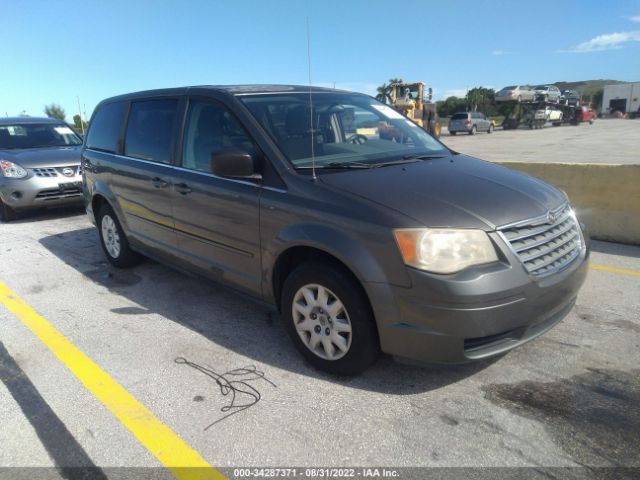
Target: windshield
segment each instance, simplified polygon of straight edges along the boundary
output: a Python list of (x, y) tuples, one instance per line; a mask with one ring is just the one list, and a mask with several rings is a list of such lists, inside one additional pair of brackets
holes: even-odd
[(534, 87), (534, 90), (545, 90), (549, 87), (543, 85), (539, 85)]
[(502, 91), (514, 90), (518, 88), (517, 86), (507, 86), (502, 89)]
[(449, 150), (420, 127), (390, 107), (364, 95), (341, 93), (317, 93), (312, 94), (313, 112), (313, 129), (311, 129), (311, 110), (309, 106), (309, 93), (296, 93), (240, 96), (241, 100), (271, 136), (294, 167), (307, 169), (312, 163), (312, 151), (318, 168), (355, 164), (363, 166), (417, 156), (451, 155)]
[(450, 118), (453, 120), (464, 120), (468, 119), (468, 113), (456, 113)]
[(0, 149), (25, 149), (43, 147), (52, 147), (81, 145), (82, 141), (69, 127), (63, 124), (42, 124), (22, 123), (24, 124), (4, 125), (0, 125)]

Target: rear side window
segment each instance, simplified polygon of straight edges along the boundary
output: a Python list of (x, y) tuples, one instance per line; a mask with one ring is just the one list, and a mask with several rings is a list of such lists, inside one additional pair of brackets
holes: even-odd
[(468, 114), (466, 113), (457, 113), (452, 116), (452, 120), (465, 120), (468, 118)]
[(134, 102), (131, 104), (125, 140), (125, 155), (146, 160), (163, 163), (170, 163), (173, 140), (176, 124), (178, 103), (177, 99), (164, 99), (162, 100), (154, 100)]
[(86, 144), (88, 148), (114, 153), (117, 151), (118, 143), (127, 106), (126, 102), (116, 102), (104, 105), (97, 111), (92, 120), (86, 140)]

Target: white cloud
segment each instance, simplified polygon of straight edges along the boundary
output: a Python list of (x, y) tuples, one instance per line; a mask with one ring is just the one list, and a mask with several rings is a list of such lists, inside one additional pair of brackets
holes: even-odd
[(625, 32), (619, 32), (608, 34), (599, 35), (585, 42), (581, 43), (574, 47), (564, 50), (559, 50), (560, 53), (586, 53), (623, 48), (625, 43), (637, 41), (640, 41), (640, 30)]
[(501, 50), (495, 50), (490, 53), (495, 56), (500, 56), (509, 55), (512, 53), (507, 51)]
[(636, 16), (627, 17), (629, 21), (640, 23), (640, 15), (636, 15)]

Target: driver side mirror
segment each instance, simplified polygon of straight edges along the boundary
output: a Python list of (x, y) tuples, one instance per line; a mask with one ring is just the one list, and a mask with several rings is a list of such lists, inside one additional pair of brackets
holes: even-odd
[(256, 170), (254, 156), (244, 150), (236, 148), (226, 148), (220, 150), (212, 155), (210, 163), (210, 169), (213, 174), (220, 177), (243, 179), (252, 179), (257, 180), (263, 178)]

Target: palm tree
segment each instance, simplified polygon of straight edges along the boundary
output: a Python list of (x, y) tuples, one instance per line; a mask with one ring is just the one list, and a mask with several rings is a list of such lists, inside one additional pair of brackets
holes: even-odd
[(384, 103), (391, 103), (391, 95), (392, 85), (396, 83), (401, 83), (404, 81), (400, 78), (391, 78), (387, 83), (383, 83), (381, 86), (377, 87), (377, 94), (375, 98), (380, 101)]
[(376, 89), (377, 93), (375, 98), (379, 101), (387, 104), (387, 100), (390, 100), (389, 89), (388, 85), (384, 83)]

